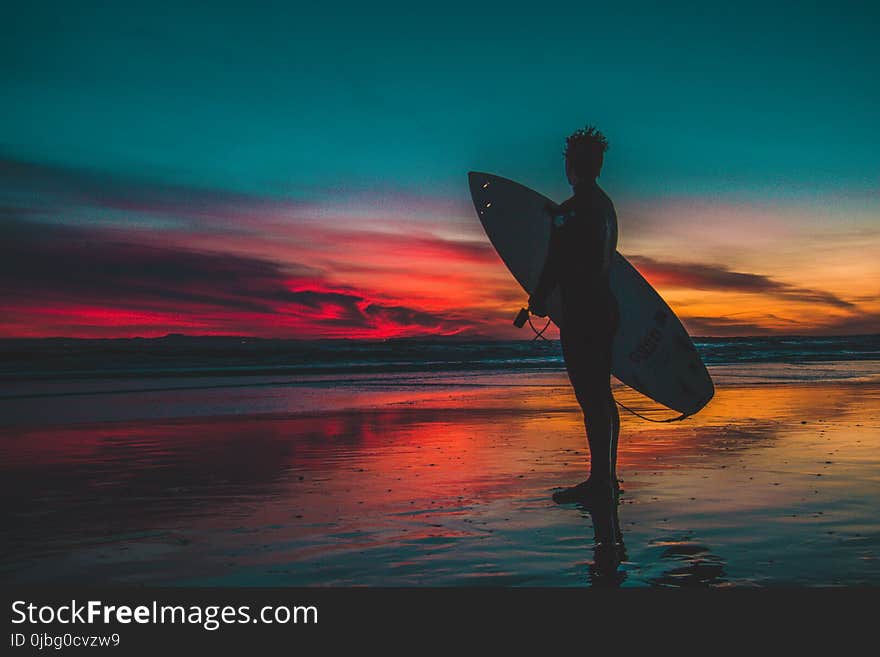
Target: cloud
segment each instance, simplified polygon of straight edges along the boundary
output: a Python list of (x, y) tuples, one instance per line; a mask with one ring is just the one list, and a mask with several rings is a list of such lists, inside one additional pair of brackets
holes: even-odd
[(857, 335), (880, 334), (880, 313), (875, 312), (871, 313), (863, 313), (851, 316), (843, 317), (835, 317), (817, 326), (808, 328), (809, 333), (814, 334), (837, 335), (835, 334)]
[(75, 218), (81, 223), (112, 223), (123, 218), (128, 226), (139, 224), (149, 227), (160, 225), (179, 229), (208, 228), (213, 232), (244, 232), (251, 219), (268, 217), (313, 208), (311, 204), (286, 199), (131, 178), (100, 171), (24, 161), (0, 155), (0, 197), (6, 205), (24, 211), (53, 218), (61, 213), (67, 221)]
[[(172, 330), (228, 331), (238, 323), (247, 334), (300, 334), (304, 337), (378, 337), (417, 333), (458, 333), (485, 324), (485, 318), (447, 310), (446, 298), (459, 297), (462, 285), (500, 263), (488, 240), (455, 235), (437, 236), (399, 219), (360, 221), (324, 208), (250, 195), (146, 181), (88, 170), (0, 158), (0, 253), (4, 309), (16, 313), (15, 331), (56, 332), (49, 324), (74, 335), (79, 330), (73, 316), (79, 317), (84, 331), (90, 326), (129, 326), (138, 331), (161, 324)], [(449, 209), (430, 197), (424, 204), (436, 214)], [(391, 197), (370, 207), (373, 213), (394, 205)]]
[[(368, 292), (329, 284), (318, 270), (296, 263), (281, 264), (268, 260), (220, 252), (199, 251), (171, 245), (155, 246), (122, 241), (99, 230), (7, 220), (0, 227), (0, 291), (5, 300), (3, 311), (20, 317), (30, 312), (36, 322), (50, 322), (67, 314), (64, 324), (70, 330), (70, 320), (79, 315), (89, 331), (96, 325), (121, 326), (128, 320), (138, 325), (161, 324), (161, 330), (184, 331), (193, 326), (222, 333), (232, 330), (259, 335), (301, 335), (305, 337), (384, 337), (428, 332), (448, 334), (462, 331), (462, 321), (401, 304), (389, 303)], [(46, 325), (33, 328), (46, 334), (54, 334), (54, 328)], [(179, 319), (169, 327), (169, 317)]]
[[(743, 336), (788, 335), (866, 335), (880, 333), (880, 313), (862, 313), (845, 316), (838, 316), (823, 322), (806, 324), (780, 318), (773, 315), (763, 315), (751, 321), (738, 319), (726, 316), (713, 317), (701, 316), (686, 316), (681, 318), (691, 335), (698, 336), (726, 337)], [(762, 324), (759, 320), (767, 320), (767, 324)], [(778, 324), (784, 324), (786, 328), (780, 328)]]
[(83, 301), (110, 300), (128, 306), (145, 303), (162, 304), (181, 302), (242, 310), (265, 312), (271, 310), (271, 304), (288, 299), (290, 294), (284, 283), (286, 276), (310, 272), (307, 267), (287, 266), (288, 275), (271, 262), (228, 254), (195, 251), (173, 246), (153, 246), (114, 240), (98, 231), (62, 226), (6, 221), (0, 230), (0, 285), (7, 295), (32, 298), (68, 298)]
[[(303, 337), (384, 337), (402, 335), (463, 333), (519, 337), (508, 321), (525, 297), (482, 232), (470, 209), (465, 223), (452, 201), (384, 189), (367, 193), (329, 191), (320, 205), (269, 197), (140, 180), (104, 173), (0, 158), (0, 310), (6, 315), (4, 334), (134, 334), (191, 331)], [(877, 323), (861, 314), (861, 305), (875, 310), (872, 298), (864, 295), (843, 298), (824, 290), (795, 286), (763, 274), (735, 271), (723, 265), (663, 261), (637, 254), (630, 259), (655, 286), (753, 294), (813, 305), (810, 319), (790, 325), (799, 332), (868, 330)], [(759, 334), (788, 330), (788, 321), (762, 314), (741, 318), (712, 318), (694, 308), (697, 317), (681, 316), (694, 332), (705, 334)]]
[(653, 285), (697, 289), (766, 294), (789, 300), (830, 306), (843, 309), (855, 309), (854, 304), (826, 291), (797, 287), (760, 274), (732, 271), (725, 266), (696, 263), (670, 262), (662, 262), (646, 256), (635, 255), (626, 257)]
[(731, 319), (726, 317), (685, 316), (681, 318), (689, 333), (694, 336), (705, 337), (709, 336), (716, 337), (725, 337), (749, 335), (770, 335), (778, 332), (754, 322)]
[[(306, 250), (317, 252), (321, 251), (340, 256), (338, 266), (345, 268), (349, 266), (372, 266), (383, 269), (399, 267), (402, 259), (408, 262), (419, 262), (423, 264), (434, 264), (438, 268), (449, 267), (450, 263), (457, 265), (468, 263), (480, 265), (500, 265), (501, 260), (488, 240), (452, 239), (402, 229), (398, 232), (383, 231), (343, 230), (330, 226), (310, 226), (297, 229), (298, 236), (308, 243)], [(340, 249), (341, 245), (350, 248)]]

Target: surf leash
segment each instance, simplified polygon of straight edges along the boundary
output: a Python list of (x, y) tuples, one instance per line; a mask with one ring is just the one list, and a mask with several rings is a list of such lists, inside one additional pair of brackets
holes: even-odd
[[(521, 329), (524, 324), (524, 318), (528, 323), (535, 335), (532, 339), (533, 342), (541, 339), (545, 341), (550, 341), (543, 333), (550, 327), (551, 320), (549, 316), (546, 323), (539, 331), (532, 321), (531, 313), (524, 307), (514, 321), (514, 325)], [(690, 416), (690, 414), (684, 413), (678, 416), (664, 419), (656, 419), (648, 417), (628, 407), (615, 398), (615, 402), (624, 410), (639, 418), (652, 423), (669, 423), (681, 421)]]
[(551, 321), (548, 316), (546, 324), (539, 330), (535, 327), (532, 321), (531, 316), (528, 317), (528, 322), (533, 331), (535, 335), (532, 339), (533, 342), (541, 339), (545, 341), (549, 341), (547, 337), (543, 335), (545, 331), (549, 328)]
[(533, 342), (538, 340), (539, 338), (544, 340), (549, 341), (543, 334), (549, 327), (552, 320), (548, 317), (545, 325), (539, 331), (535, 326), (532, 320), (532, 316), (528, 308), (521, 308), (512, 324), (518, 328), (522, 328), (527, 321), (535, 335), (532, 340)]
[(615, 402), (622, 408), (637, 417), (650, 422), (657, 423), (669, 423), (681, 421), (689, 417), (689, 414), (685, 413), (675, 417), (663, 419), (656, 419), (647, 417), (628, 407), (615, 398)]

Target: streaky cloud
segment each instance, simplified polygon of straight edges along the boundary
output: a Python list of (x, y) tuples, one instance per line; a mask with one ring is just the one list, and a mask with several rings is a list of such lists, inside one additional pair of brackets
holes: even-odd
[(647, 256), (635, 255), (626, 257), (654, 285), (697, 289), (766, 294), (795, 301), (825, 305), (843, 309), (855, 309), (856, 305), (830, 292), (799, 287), (772, 278), (762, 274), (734, 271), (722, 265), (681, 262), (663, 262)]
[[(146, 245), (124, 241), (99, 230), (7, 219), (0, 227), (0, 289), (4, 298), (4, 311), (20, 317), (31, 315), (36, 323), (67, 317), (60, 325), (73, 332), (94, 332), (95, 327), (124, 327), (126, 317), (137, 317), (138, 322), (149, 325), (151, 317), (161, 324), (161, 330), (184, 331), (193, 326), (218, 332), (234, 331), (265, 336), (342, 337), (385, 337), (429, 332), (445, 334), (459, 333), (471, 325), (460, 318), (389, 302), (370, 291), (344, 287), (326, 281), (320, 271), (297, 263), (285, 263), (221, 252), (200, 251), (172, 245)], [(30, 333), (57, 334), (56, 327), (37, 324)], [(76, 328), (75, 317), (80, 316), (85, 325)], [(168, 326), (168, 318), (178, 319)]]

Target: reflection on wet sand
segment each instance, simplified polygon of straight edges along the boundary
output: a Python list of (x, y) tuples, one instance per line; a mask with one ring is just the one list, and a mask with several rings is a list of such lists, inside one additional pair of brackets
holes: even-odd
[(880, 583), (880, 526), (875, 512), (880, 502), (878, 386), (875, 382), (724, 387), (703, 414), (677, 425), (652, 425), (624, 415), (618, 469), (625, 491), (618, 506), (590, 513), (551, 502), (553, 488), (583, 479), (587, 457), (578, 410), (561, 376), (530, 385), (439, 386), (430, 390), (363, 390), (356, 408), (332, 412), (252, 414), (52, 425), (49, 401), (45, 421), (0, 429), (0, 474), (6, 505), (0, 538), (8, 548), (0, 561), (0, 577), (6, 581), (139, 582), (154, 584), (585, 585), (655, 586)]
[[(623, 566), (628, 560), (623, 534), (620, 528), (617, 498), (596, 501), (581, 509), (591, 522), (594, 534), (593, 547), (593, 559), (589, 564), (589, 582), (593, 587), (617, 588), (623, 585), (627, 577), (627, 571)], [(668, 568), (661, 573), (646, 580), (651, 586), (670, 588), (688, 588), (717, 586), (725, 584), (724, 561), (720, 557), (713, 555), (707, 547), (685, 540), (669, 542), (658, 541), (651, 544), (664, 548), (658, 559), (658, 566)]]
[(618, 511), (618, 501), (615, 496), (604, 500), (598, 500), (584, 509), (592, 524), (594, 534), (593, 555), (593, 561), (589, 565), (589, 580), (592, 586), (606, 588), (617, 588), (626, 580), (626, 572), (620, 568), (621, 564), (627, 561), (626, 549), (620, 527)]
[(660, 559), (675, 564), (662, 574), (649, 580), (652, 585), (664, 587), (707, 587), (724, 583), (724, 561), (710, 552), (709, 548), (699, 544), (684, 542), (679, 542), (665, 545)]

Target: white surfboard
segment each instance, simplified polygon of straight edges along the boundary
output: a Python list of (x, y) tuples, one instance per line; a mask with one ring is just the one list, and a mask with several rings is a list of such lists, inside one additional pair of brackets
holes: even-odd
[[(654, 400), (685, 415), (693, 415), (709, 402), (715, 392), (712, 380), (691, 339), (678, 318), (653, 288), (621, 254), (615, 253), (610, 274), (611, 288), (619, 303), (620, 321), (613, 345), (612, 372), (619, 380)], [(520, 285), (530, 294), (537, 283), (546, 257), (550, 235), (550, 221), (544, 209), (550, 199), (513, 181), (486, 173), (470, 172), (469, 177), (470, 192), (479, 218), (491, 242)], [(557, 289), (548, 301), (549, 316), (559, 326), (561, 321), (561, 300)]]

